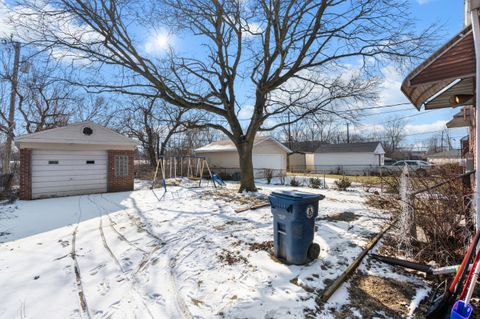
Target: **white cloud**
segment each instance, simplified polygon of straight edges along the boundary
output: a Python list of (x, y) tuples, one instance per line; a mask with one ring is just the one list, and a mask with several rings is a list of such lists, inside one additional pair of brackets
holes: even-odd
[(382, 83), (379, 88), (379, 105), (387, 105), (408, 102), (404, 94), (400, 90), (403, 79), (401, 72), (393, 66), (388, 66), (381, 69), (382, 75), (383, 76)]
[(0, 39), (3, 38), (8, 38), (12, 34), (13, 30), (8, 20), (10, 13), (9, 7), (7, 5), (3, 0), (0, 0)]
[[(447, 120), (439, 120), (431, 123), (419, 124), (406, 124), (404, 131), (409, 135), (413, 134), (424, 133), (442, 130), (446, 128), (445, 124), (447, 123)], [(386, 130), (384, 124), (362, 124), (355, 127), (351, 131), (358, 134), (382, 133)]]
[(245, 105), (244, 107), (243, 105), (238, 113), (238, 118), (243, 119), (250, 119), (253, 113), (253, 111), (254, 107), (251, 105)]
[(150, 37), (147, 40), (144, 45), (145, 52), (151, 55), (155, 55), (162, 54), (166, 52), (173, 47), (174, 43), (174, 36), (170, 33), (164, 30), (160, 30)]
[(428, 3), (432, 1), (433, 0), (417, 0), (417, 2), (419, 5), (423, 5)]
[(446, 123), (449, 121), (445, 120), (439, 120), (432, 123), (422, 124), (407, 124), (405, 127), (405, 131), (409, 134), (413, 134), (429, 132), (442, 130), (446, 128)]

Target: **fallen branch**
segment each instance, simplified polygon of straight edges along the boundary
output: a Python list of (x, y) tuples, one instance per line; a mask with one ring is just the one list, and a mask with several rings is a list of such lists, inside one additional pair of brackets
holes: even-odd
[(261, 203), (249, 206), (243, 207), (236, 209), (235, 210), (236, 213), (238, 213), (250, 210), (254, 210), (265, 207), (270, 206), (270, 203), (268, 202), (263, 202)]
[(383, 236), (399, 219), (395, 219), (393, 222), (388, 225), (369, 242), (367, 246), (362, 252), (345, 271), (342, 275), (337, 278), (331, 285), (324, 290), (323, 294), (316, 298), (317, 303), (323, 303), (328, 301), (329, 299), (342, 284), (351, 277), (351, 276), (361, 263), (363, 259), (367, 254), (378, 242)]

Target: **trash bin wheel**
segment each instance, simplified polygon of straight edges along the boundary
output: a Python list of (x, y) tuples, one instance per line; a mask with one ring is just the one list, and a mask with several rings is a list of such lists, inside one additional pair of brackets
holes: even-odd
[(310, 261), (312, 261), (318, 258), (319, 256), (320, 251), (320, 247), (318, 244), (314, 243), (312, 243), (309, 247), (308, 249), (307, 256)]

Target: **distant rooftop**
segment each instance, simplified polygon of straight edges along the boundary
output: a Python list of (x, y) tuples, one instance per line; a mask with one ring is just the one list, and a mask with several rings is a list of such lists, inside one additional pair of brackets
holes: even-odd
[[(209, 144), (193, 150), (198, 153), (206, 152), (210, 152), (233, 151), (237, 151), (237, 150), (233, 142), (229, 139), (224, 139), (226, 140), (221, 140), (213, 142)], [(256, 136), (255, 138), (254, 145), (257, 145), (265, 141), (270, 140), (276, 143), (287, 152), (291, 152), (290, 149), (282, 144), (272, 137), (268, 136)]]
[(461, 158), (461, 150), (458, 150), (457, 149), (453, 150), (445, 151), (433, 154), (426, 156), (429, 158), (441, 158), (452, 159)]
[(380, 142), (371, 142), (353, 143), (331, 144), (322, 144), (316, 149), (315, 153), (338, 153), (361, 152), (374, 152), (377, 148)]

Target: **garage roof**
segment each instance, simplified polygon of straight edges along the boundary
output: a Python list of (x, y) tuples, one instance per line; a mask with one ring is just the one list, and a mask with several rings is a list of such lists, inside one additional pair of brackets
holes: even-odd
[[(195, 153), (218, 152), (237, 151), (236, 147), (232, 141), (228, 139), (216, 141), (202, 147), (198, 148), (194, 150)], [(291, 150), (279, 142), (279, 141), (272, 137), (261, 136), (257, 136), (255, 139), (254, 146), (256, 146), (267, 141), (271, 141), (278, 145), (282, 149), (286, 152), (291, 154)]]
[(28, 143), (30, 145), (37, 143), (42, 144), (59, 144), (106, 145), (125, 146), (132, 147), (138, 144), (137, 142), (112, 130), (89, 121), (82, 122), (65, 126), (20, 136), (15, 138), (16, 144), (20, 146), (24, 143)]
[[(379, 142), (364, 142), (362, 143), (353, 143), (331, 144), (322, 144), (314, 153), (339, 153), (362, 152), (375, 152), (381, 143)], [(383, 152), (383, 147), (382, 150)]]

